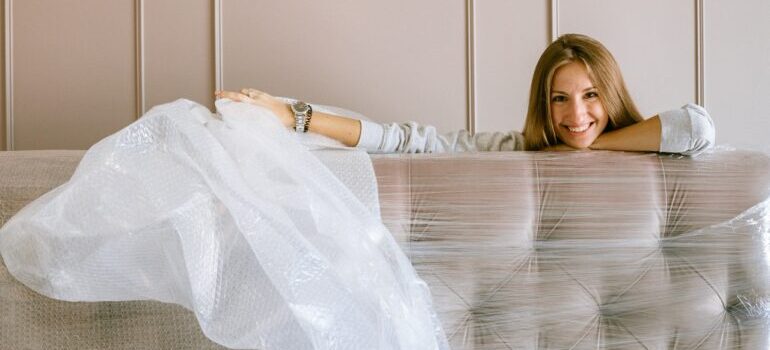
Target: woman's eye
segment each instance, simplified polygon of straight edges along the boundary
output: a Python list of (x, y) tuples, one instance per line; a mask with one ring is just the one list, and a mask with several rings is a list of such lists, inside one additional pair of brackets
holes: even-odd
[(558, 95), (560, 96), (556, 96), (552, 97), (552, 102), (562, 102), (566, 101), (566, 97), (564, 96)]
[(596, 92), (590, 92), (586, 94), (586, 98), (591, 99), (596, 98), (598, 97), (598, 93)]

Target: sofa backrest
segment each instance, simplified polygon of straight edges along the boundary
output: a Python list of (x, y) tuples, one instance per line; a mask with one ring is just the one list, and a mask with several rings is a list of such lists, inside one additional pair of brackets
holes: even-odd
[(392, 230), (421, 276), (430, 284), (437, 309), (453, 348), (661, 348), (675, 345), (710, 348), (734, 348), (767, 341), (767, 326), (747, 321), (767, 303), (769, 277), (768, 270), (767, 225), (762, 222), (770, 187), (770, 160), (765, 154), (739, 151), (721, 151), (695, 158), (652, 154), (609, 152), (556, 153), (524, 152), (430, 156), (392, 155), (374, 157), (384, 221)]

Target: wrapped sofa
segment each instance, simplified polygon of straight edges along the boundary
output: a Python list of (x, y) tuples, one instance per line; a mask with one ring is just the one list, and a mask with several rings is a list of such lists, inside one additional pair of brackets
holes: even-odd
[[(613, 152), (518, 152), (441, 155), (371, 155), (377, 179), (382, 218), (430, 289), (441, 323), (453, 349), (766, 349), (770, 347), (770, 226), (766, 203), (770, 192), (770, 158), (761, 152), (720, 149), (694, 158), (671, 155)], [(152, 301), (81, 303), (56, 301), (37, 294), (15, 280), (0, 263), (0, 349), (193, 349), (222, 348), (202, 335), (193, 314), (179, 306)], [(0, 225), (25, 205), (70, 178), (84, 151), (19, 151), (0, 153)]]

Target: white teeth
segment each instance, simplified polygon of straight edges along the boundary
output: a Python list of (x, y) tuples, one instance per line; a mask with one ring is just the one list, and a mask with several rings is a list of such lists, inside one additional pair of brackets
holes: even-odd
[(586, 130), (590, 127), (590, 124), (587, 124), (582, 126), (576, 127), (566, 127), (572, 132), (582, 132)]

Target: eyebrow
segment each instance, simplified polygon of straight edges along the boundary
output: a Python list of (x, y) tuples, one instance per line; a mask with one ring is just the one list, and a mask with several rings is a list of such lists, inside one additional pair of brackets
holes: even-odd
[[(552, 89), (551, 94), (556, 93), (567, 95), (569, 94), (561, 91), (553, 90)], [(596, 88), (592, 86), (583, 90), (582, 92), (586, 92), (591, 90), (595, 90)]]

